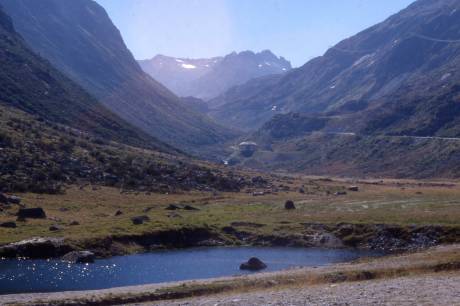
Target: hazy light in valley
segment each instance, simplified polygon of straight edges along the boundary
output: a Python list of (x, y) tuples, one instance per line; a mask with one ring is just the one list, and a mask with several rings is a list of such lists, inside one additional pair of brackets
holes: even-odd
[(414, 0), (393, 0), (379, 1), (357, 0), (309, 0), (147, 0), (95, 0), (105, 7), (115, 24), (120, 30), (129, 48), (138, 59), (150, 58), (157, 54), (162, 54), (170, 56), (198, 58), (224, 55), (233, 51), (251, 50), (256, 51), (268, 49), (291, 60), (294, 66), (300, 66), (313, 57), (320, 55), (337, 42), (383, 20), (409, 5)]

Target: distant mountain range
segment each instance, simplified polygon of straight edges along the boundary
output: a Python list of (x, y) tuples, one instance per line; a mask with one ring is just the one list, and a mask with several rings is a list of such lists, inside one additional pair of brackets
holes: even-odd
[(176, 58), (162, 55), (158, 55), (149, 60), (143, 60), (139, 61), (142, 69), (179, 96), (183, 97), (187, 97), (191, 96), (205, 100), (208, 100), (217, 96), (234, 86), (243, 84), (251, 79), (274, 74), (282, 74), (292, 69), (291, 64), (282, 57), (278, 57), (268, 50), (259, 53), (255, 53), (251, 51), (246, 51), (238, 53), (234, 52), (224, 57), (217, 57), (206, 59), (198, 59)]
[(80, 85), (109, 109), (125, 120), (148, 134), (183, 150), (194, 152), (201, 146), (213, 144), (230, 139), (235, 133), (216, 124), (210, 119), (186, 106), (180, 99), (159, 83), (144, 73), (125, 45), (119, 32), (113, 24), (104, 9), (95, 2), (90, 0), (1, 0), (0, 4), (12, 19), (16, 29), (35, 52), (45, 58), (54, 66)]

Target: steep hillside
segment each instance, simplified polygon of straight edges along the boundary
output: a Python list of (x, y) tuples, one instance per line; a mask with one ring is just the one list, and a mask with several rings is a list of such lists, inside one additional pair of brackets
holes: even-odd
[(168, 146), (154, 139), (121, 119), (108, 110), (76, 84), (54, 68), (45, 60), (36, 55), (28, 48), (23, 40), (15, 31), (10, 19), (0, 7), (0, 104), (15, 107), (35, 116), (41, 120), (66, 125), (80, 131), (92, 134), (100, 138), (136, 145), (155, 147), (170, 151)]
[(80, 133), (74, 129), (64, 126), (38, 120), (33, 116), (15, 108), (0, 105), (0, 192), (30, 192), (54, 194), (64, 192), (69, 185), (113, 186), (125, 191), (132, 190), (165, 193), (170, 193), (194, 190), (207, 190), (236, 191), (255, 184), (250, 175), (228, 171), (211, 164), (199, 162), (180, 155), (172, 155), (152, 150), (136, 148)]
[[(259, 80), (259, 84), (246, 84), (237, 89), (238, 95), (226, 95), (220, 98), (225, 105), (214, 112), (214, 117), (227, 125), (249, 129), (258, 128), (275, 114), (294, 112), (323, 113), (343, 121), (333, 129), (345, 131), (369, 131), (390, 132), (399, 131), (421, 133), (420, 124), (438, 120), (431, 117), (433, 113), (442, 113), (441, 107), (446, 107), (446, 103), (438, 107), (435, 101), (439, 96), (448, 95), (455, 101), (455, 86), (460, 80), (460, 75), (457, 68), (460, 60), (460, 0), (419, 0), (404, 10), (383, 22), (337, 44), (320, 57), (313, 59), (302, 67), (291, 71), (268, 87), (265, 80)], [(448, 130), (437, 124), (423, 132), (428, 134), (443, 133)], [(374, 116), (380, 120), (382, 124), (376, 127)], [(366, 117), (369, 123), (361, 121)]]
[[(291, 64), (282, 57), (277, 57), (270, 50), (266, 50), (259, 53), (255, 53), (251, 51), (246, 51), (238, 53), (234, 52), (224, 57), (219, 57), (207, 59), (195, 59), (175, 58), (159, 55), (150, 60), (140, 61), (141, 67), (148, 73), (167, 87), (180, 96), (193, 96), (201, 99), (208, 100), (221, 94), (231, 87), (245, 83), (251, 79), (274, 74), (281, 74), (291, 69)], [(209, 106), (214, 107), (212, 101)]]
[(215, 124), (209, 119), (184, 106), (178, 98), (164, 87), (143, 72), (125, 45), (118, 30), (114, 26), (103, 8), (91, 0), (1, 0), (0, 3), (11, 17), (17, 30), (34, 50), (90, 92), (112, 111), (149, 134), (177, 147), (191, 151), (202, 145), (207, 145), (228, 139), (234, 134)]

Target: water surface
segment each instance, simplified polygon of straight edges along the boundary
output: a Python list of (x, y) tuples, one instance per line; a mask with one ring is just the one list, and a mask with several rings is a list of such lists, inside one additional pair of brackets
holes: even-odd
[(206, 278), (247, 274), (252, 272), (239, 271), (239, 264), (254, 256), (259, 258), (266, 263), (268, 268), (263, 271), (273, 271), (296, 267), (309, 267), (349, 261), (365, 256), (376, 256), (381, 254), (368, 251), (343, 249), (337, 250), (309, 248), (280, 248), (270, 247), (266, 248), (250, 247), (214, 247), (212, 248), (199, 248), (179, 250), (163, 251), (101, 259), (92, 264), (71, 264), (57, 260), (0, 260), (0, 294), (34, 292), (52, 292), (57, 291), (102, 289), (114, 287)]

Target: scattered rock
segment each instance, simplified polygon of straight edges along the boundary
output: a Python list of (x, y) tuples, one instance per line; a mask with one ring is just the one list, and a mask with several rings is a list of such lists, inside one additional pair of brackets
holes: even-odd
[(256, 191), (251, 195), (256, 196), (261, 196), (265, 195), (265, 192), (263, 191)]
[(185, 210), (192, 211), (198, 211), (199, 209), (189, 205), (185, 205), (183, 209)]
[(120, 210), (118, 210), (115, 212), (115, 216), (119, 216), (123, 214), (124, 213)]
[(2, 193), (0, 193), (0, 203), (4, 204), (8, 204), (8, 196)]
[(73, 226), (77, 226), (81, 224), (77, 221), (73, 221), (68, 225)]
[(68, 212), (69, 210), (69, 208), (63, 207), (62, 207), (58, 210), (61, 212)]
[(11, 195), (13, 196), (6, 195), (8, 194), (0, 193), (0, 203), (5, 204), (13, 204), (20, 205), (21, 203), (21, 198), (17, 196)]
[(132, 223), (135, 225), (140, 225), (144, 223), (145, 222), (151, 221), (149, 217), (144, 215), (145, 216), (138, 216), (131, 218)]
[(74, 251), (63, 255), (62, 260), (73, 263), (94, 263), (95, 258), (95, 254), (89, 251)]
[(28, 219), (26, 218), (35, 219), (45, 219), (46, 217), (46, 215), (43, 209), (39, 207), (37, 208), (21, 208), (17, 214), (18, 219)]
[(339, 191), (334, 194), (336, 196), (340, 196), (347, 195), (347, 192), (343, 191)]
[(53, 225), (49, 227), (49, 230), (52, 231), (58, 231), (62, 229), (60, 226), (56, 225)]
[(170, 204), (170, 206), (169, 204), (167, 208), (166, 206), (166, 210), (176, 210), (180, 209), (180, 207), (174, 204)]
[(0, 226), (0, 227), (7, 228), (16, 228), (17, 226), (15, 222), (3, 222), (5, 223), (1, 223)]
[(347, 189), (350, 191), (357, 192), (359, 191), (359, 187), (357, 186), (351, 186)]
[(168, 216), (170, 218), (181, 218), (183, 217), (179, 214), (175, 213), (169, 213)]
[(148, 207), (144, 209), (143, 212), (146, 213), (150, 212), (153, 208), (154, 210), (154, 207)]
[(8, 202), (12, 204), (16, 204), (17, 205), (21, 204), (21, 198), (17, 196), (12, 195), (14, 196), (9, 196), (8, 198)]
[(294, 202), (291, 200), (287, 200), (285, 203), (285, 209), (290, 210), (296, 209)]
[(251, 257), (247, 262), (241, 264), (240, 266), (240, 270), (244, 270), (257, 271), (264, 269), (268, 266), (259, 259), (255, 257)]
[(304, 188), (299, 188), (299, 193), (304, 194), (305, 192)]

